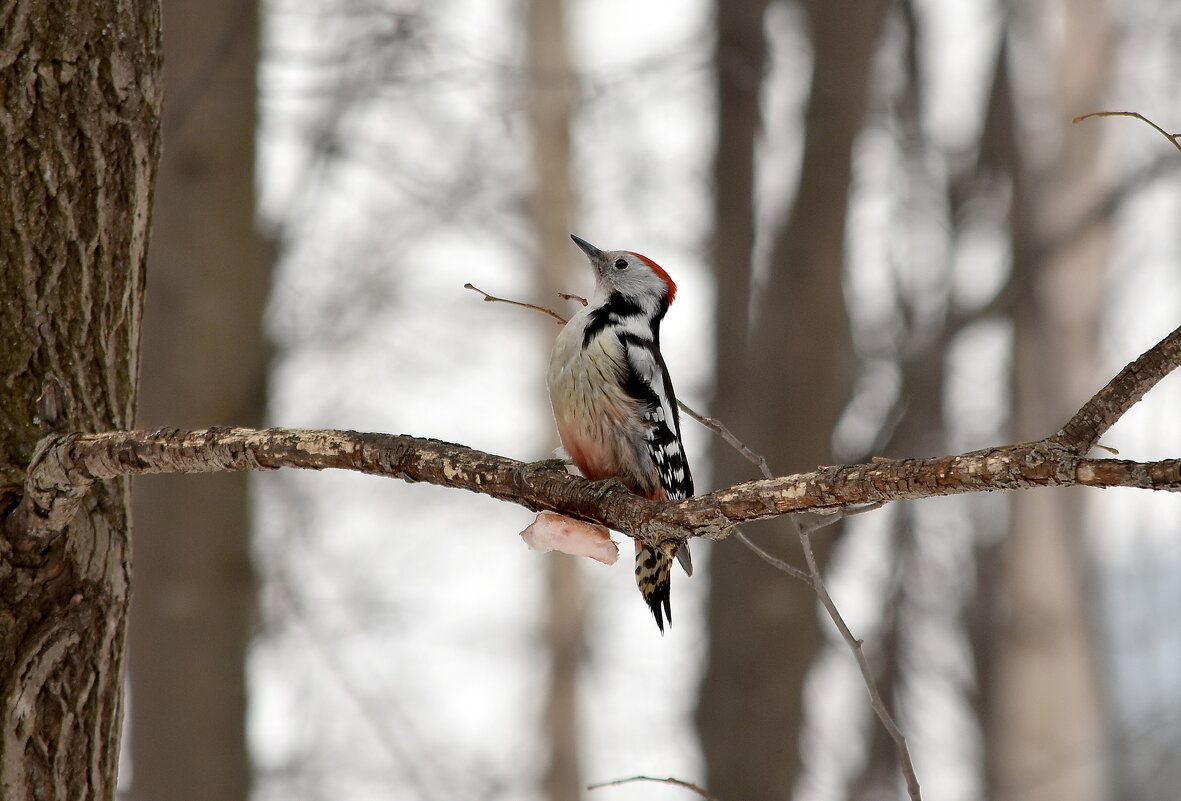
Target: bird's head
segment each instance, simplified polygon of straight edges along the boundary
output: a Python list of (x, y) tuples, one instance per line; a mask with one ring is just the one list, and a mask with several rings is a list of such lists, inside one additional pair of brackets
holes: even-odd
[(672, 303), (677, 290), (676, 285), (666, 272), (656, 263), (644, 256), (630, 251), (602, 251), (574, 234), (570, 237), (588, 257), (596, 274), (596, 289), (608, 294), (618, 293), (627, 298), (639, 301), (649, 299), (664, 307)]

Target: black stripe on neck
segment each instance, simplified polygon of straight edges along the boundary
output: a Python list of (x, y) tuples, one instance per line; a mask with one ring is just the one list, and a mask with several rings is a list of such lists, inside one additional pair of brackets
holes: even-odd
[(597, 335), (610, 325), (621, 323), (627, 318), (637, 317), (650, 319), (652, 328), (658, 341), (659, 323), (667, 311), (669, 304), (662, 302), (658, 307), (654, 315), (650, 315), (642, 306), (618, 292), (610, 294), (605, 303), (591, 312), (587, 326), (584, 332), (583, 347), (585, 349)]

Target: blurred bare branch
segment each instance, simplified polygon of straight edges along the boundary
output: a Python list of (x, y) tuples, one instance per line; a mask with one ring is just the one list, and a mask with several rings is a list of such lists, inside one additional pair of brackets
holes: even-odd
[(680, 787), (691, 790), (707, 801), (722, 801), (699, 786), (687, 781), (671, 777), (661, 778), (640, 775), (627, 778), (613, 780), (589, 785), (586, 789), (591, 790), (638, 782), (649, 782), (666, 784)]
[(1090, 118), (1121, 116), (1139, 119), (1157, 131), (1163, 136), (1176, 148), (1181, 152), (1181, 133), (1170, 133), (1154, 122), (1140, 113), (1133, 111), (1098, 111), (1075, 117), (1072, 122), (1077, 124)]

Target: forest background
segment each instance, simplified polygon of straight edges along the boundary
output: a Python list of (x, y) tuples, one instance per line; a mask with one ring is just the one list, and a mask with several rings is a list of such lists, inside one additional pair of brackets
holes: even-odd
[[(781, 476), (831, 464), (955, 453), (1049, 436), (1119, 369), (1175, 329), (1181, 314), (1178, 149), (1145, 124), (1125, 119), (1071, 120), (1099, 109), (1135, 109), (1175, 131), (1181, 8), (1164, 0), (682, 2), (406, 0), (163, 2), (165, 87), (135, 426), (279, 425), (428, 435), (531, 462), (556, 446), (541, 377), (556, 326), (543, 315), (483, 302), (463, 284), (570, 312), (556, 292), (588, 293), (591, 278), (568, 233), (655, 258), (680, 285), (661, 340), (681, 398), (724, 422)], [(129, 800), (685, 798), (691, 789), (639, 781), (588, 790), (587, 785), (643, 775), (691, 781), (722, 800), (904, 798), (896, 748), (871, 712), (857, 664), (807, 585), (768, 565), (736, 538), (695, 547), (697, 575), (673, 577), (675, 626), (660, 638), (626, 570), (528, 551), (516, 536), (532, 515), (476, 495), (344, 473), (281, 472), (135, 478), (135, 560), (120, 796)], [(925, 796), (942, 799), (1152, 799), (1172, 797), (1181, 732), (1180, 637), (1170, 626), (1180, 593), (1177, 499), (1170, 494), (1079, 487), (900, 501), (812, 535), (829, 591), (866, 653), (885, 704), (905, 733)], [(1177, 378), (1166, 379), (1103, 436), (1101, 445), (1141, 462), (1177, 454)], [(759, 477), (756, 468), (702, 427), (683, 424), (700, 491)], [(780, 519), (744, 528), (751, 541), (798, 568), (804, 563), (793, 528)], [(152, 4), (122, 2), (149, 33)]]

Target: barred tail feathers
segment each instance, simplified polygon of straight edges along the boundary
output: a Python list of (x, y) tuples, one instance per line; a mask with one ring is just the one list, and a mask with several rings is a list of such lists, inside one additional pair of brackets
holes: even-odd
[(664, 548), (655, 548), (637, 542), (635, 571), (638, 588), (651, 611), (662, 634), (665, 629), (665, 619), (671, 625), (670, 591), (671, 587), (671, 569), (673, 561), (673, 549), (677, 544), (672, 543)]

